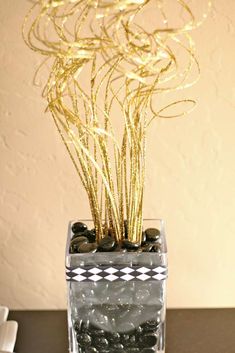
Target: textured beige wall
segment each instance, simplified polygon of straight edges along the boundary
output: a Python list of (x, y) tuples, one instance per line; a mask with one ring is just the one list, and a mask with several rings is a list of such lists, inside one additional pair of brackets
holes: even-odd
[[(198, 107), (189, 117), (156, 123), (149, 135), (148, 166), (145, 200), (145, 215), (149, 217), (161, 217), (166, 220), (169, 252), (170, 272), (168, 291), (168, 307), (226, 307), (235, 306), (235, 161), (235, 90), (234, 86), (235, 40), (235, 0), (216, 0), (211, 18), (206, 23), (195, 35), (202, 72), (201, 80), (196, 86), (185, 94), (198, 100)], [(62, 308), (66, 306), (64, 271), (64, 247), (68, 220), (78, 217), (83, 218), (88, 216), (88, 203), (71, 163), (49, 116), (44, 114), (45, 104), (40, 96), (40, 88), (33, 86), (32, 78), (40, 58), (26, 48), (21, 38), (20, 25), (29, 3), (24, 0), (0, 1), (0, 169), (0, 303), (8, 305), (12, 308)]]

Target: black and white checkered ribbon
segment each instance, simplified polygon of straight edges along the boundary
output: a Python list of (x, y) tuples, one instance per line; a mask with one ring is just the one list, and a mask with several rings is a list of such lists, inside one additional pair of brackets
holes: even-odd
[(159, 281), (167, 279), (167, 268), (164, 266), (153, 266), (149, 267), (145, 266), (136, 266), (94, 266), (78, 267), (74, 268), (68, 267), (66, 269), (66, 281), (81, 282), (87, 281), (91, 282), (106, 281), (110, 282), (117, 281), (134, 281), (138, 280), (142, 281), (157, 280)]

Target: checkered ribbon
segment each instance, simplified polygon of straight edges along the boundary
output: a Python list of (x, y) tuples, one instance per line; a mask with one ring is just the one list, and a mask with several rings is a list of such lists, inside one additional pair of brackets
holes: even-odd
[(142, 281), (157, 280), (159, 281), (167, 279), (167, 268), (164, 266), (154, 266), (150, 267), (140, 266), (132, 266), (112, 266), (114, 267), (106, 266), (91, 266), (71, 268), (69, 267), (66, 268), (66, 280), (72, 282), (83, 282), (87, 281), (92, 282), (105, 281), (109, 282), (118, 281), (135, 281), (137, 280)]

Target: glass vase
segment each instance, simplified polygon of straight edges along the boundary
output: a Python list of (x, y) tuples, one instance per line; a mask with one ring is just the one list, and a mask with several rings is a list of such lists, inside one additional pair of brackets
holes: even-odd
[[(157, 252), (143, 252), (139, 250), (132, 252), (128, 251), (124, 252), (115, 251), (109, 252), (83, 253), (70, 254), (69, 251), (71, 239), (73, 235), (71, 228), (74, 222), (70, 222), (69, 226), (66, 253), (66, 273), (68, 300), (69, 353), (149, 353), (153, 352), (160, 353), (165, 353), (165, 324), (166, 302), (167, 254), (164, 226), (163, 220), (152, 219), (144, 221), (143, 229), (156, 228), (160, 230), (160, 236), (158, 240), (160, 246)], [(93, 221), (82, 220), (87, 225), (89, 229), (93, 228)]]

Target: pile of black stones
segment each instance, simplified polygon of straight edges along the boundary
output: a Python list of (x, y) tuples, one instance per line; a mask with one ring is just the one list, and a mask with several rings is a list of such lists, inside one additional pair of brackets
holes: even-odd
[(148, 228), (142, 232), (142, 241), (139, 243), (135, 243), (128, 240), (128, 231), (127, 222), (124, 223), (125, 227), (125, 239), (120, 243), (116, 242), (111, 229), (104, 238), (102, 238), (98, 244), (96, 240), (97, 239), (95, 229), (89, 230), (86, 224), (82, 222), (75, 222), (72, 226), (72, 231), (73, 235), (71, 239), (70, 248), (69, 250), (71, 254), (78, 253), (110, 252), (114, 251), (123, 252), (155, 252), (160, 253), (162, 252), (161, 245), (161, 235), (160, 231), (156, 228)]
[(127, 332), (108, 332), (103, 330), (88, 322), (78, 321), (74, 322), (74, 328), (76, 335), (79, 351), (79, 353), (151, 353), (156, 352), (156, 345), (158, 345), (159, 335), (160, 320), (149, 320), (132, 330)]

